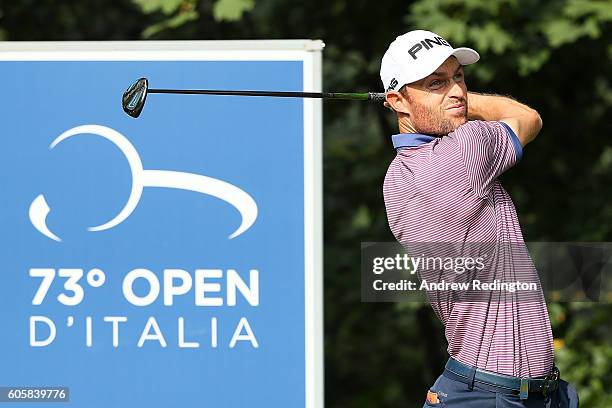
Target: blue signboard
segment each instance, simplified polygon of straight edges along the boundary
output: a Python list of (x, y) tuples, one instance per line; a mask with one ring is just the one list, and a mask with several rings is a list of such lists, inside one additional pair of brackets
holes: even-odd
[(3, 268), (0, 277), (0, 387), (22, 402), (19, 406), (43, 406), (54, 398), (33, 388), (62, 389), (68, 402), (54, 402), (51, 406), (98, 407), (313, 407), (322, 404), (320, 256), (320, 102), (298, 99), (150, 94), (140, 119), (130, 118), (121, 111), (121, 94), (134, 79), (147, 76), (151, 87), (317, 91), (320, 84), (320, 52), (312, 42), (292, 41), (275, 44), (206, 43), (158, 43), (145, 49), (138, 43), (8, 46), (0, 50), (1, 126), (3, 138), (1, 211)]

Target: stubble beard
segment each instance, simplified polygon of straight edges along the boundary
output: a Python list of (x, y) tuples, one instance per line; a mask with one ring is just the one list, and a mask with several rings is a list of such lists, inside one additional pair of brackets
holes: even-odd
[(465, 112), (463, 116), (458, 116), (451, 118), (445, 116), (443, 108), (432, 108), (418, 103), (412, 102), (412, 109), (411, 122), (417, 132), (420, 133), (432, 135), (447, 135), (463, 124), (467, 122), (467, 101), (464, 101), (465, 107)]

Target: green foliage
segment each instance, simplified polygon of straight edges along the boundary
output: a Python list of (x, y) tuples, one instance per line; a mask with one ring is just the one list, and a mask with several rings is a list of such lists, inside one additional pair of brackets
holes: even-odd
[[(203, 2), (196, 0), (131, 0), (146, 14), (158, 14), (162, 16), (158, 21), (145, 28), (142, 33), (142, 38), (151, 38), (166, 30), (172, 30), (183, 26), (189, 22), (197, 20), (199, 16), (198, 6)], [(216, 0), (212, 8), (212, 16), (214, 20), (220, 22), (225, 21), (230, 22), (240, 20), (244, 13), (252, 10), (255, 6), (255, 0)]]
[(564, 44), (573, 42), (584, 36), (588, 36), (592, 38), (599, 38), (601, 34), (601, 25), (612, 21), (612, 6), (608, 3), (604, 1), (590, 0), (571, 0), (563, 3), (559, 14), (542, 22), (542, 31), (545, 35), (549, 44), (553, 47), (558, 47)]
[(612, 21), (612, 7), (609, 2), (597, 0), (557, 0), (540, 3), (534, 1), (504, 0), (487, 1), (473, 0), (466, 1), (450, 0), (420, 0), (413, 3), (406, 22), (426, 28), (430, 28), (456, 43), (472, 43), (479, 51), (486, 52), (493, 51), (497, 56), (505, 52), (515, 57), (508, 60), (521, 76), (525, 76), (540, 69), (551, 57), (551, 50), (577, 41), (584, 37), (595, 39), (601, 38), (604, 25)]
[(166, 19), (150, 26), (145, 29), (142, 34), (143, 38), (150, 38), (155, 35), (164, 30), (178, 27), (189, 21), (196, 20), (198, 17), (198, 13), (192, 9), (187, 11), (181, 12)]
[(244, 13), (253, 9), (255, 5), (255, 0), (217, 0), (213, 8), (213, 15), (216, 21), (235, 21), (240, 19)]
[(182, 0), (133, 0), (136, 4), (140, 6), (143, 12), (148, 13), (159, 11), (167, 15), (175, 12), (184, 1)]
[(196, 9), (197, 0), (131, 0), (140, 7), (145, 14), (160, 13), (165, 16), (161, 20), (147, 27), (142, 33), (143, 38), (150, 38), (164, 30), (176, 28), (181, 26), (190, 21), (198, 19), (198, 13)]
[[(410, 29), (421, 28), (437, 31), (456, 45), (472, 46), (481, 53), (481, 61), (466, 70), (469, 89), (511, 95), (537, 109), (545, 120), (542, 134), (526, 148), (522, 162), (502, 177), (519, 213), (525, 238), (532, 241), (612, 241), (612, 90), (609, 77), (612, 70), (612, 8), (606, 0), (388, 0), (383, 4), (366, 0), (262, 0), (255, 2), (248, 0), (138, 0), (62, 2), (45, 0), (13, 0), (10, 7), (0, 5), (0, 31), (8, 40), (175, 39), (249, 39), (322, 38), (325, 42), (323, 73), (325, 88), (331, 91), (375, 91), (381, 88), (378, 74), (380, 59), (392, 38)], [(393, 240), (387, 225), (381, 187), (388, 163), (395, 156), (388, 137), (397, 130), (393, 113), (371, 104), (330, 101), (324, 104), (325, 360), (326, 407), (389, 407), (422, 405), (426, 390), (441, 370), (447, 357), (443, 329), (427, 304), (368, 304), (360, 302), (360, 242)], [(584, 407), (605, 408), (611, 407), (612, 299), (605, 303), (550, 303), (550, 316), (557, 347), (556, 358), (564, 377), (577, 386)]]
[[(568, 304), (550, 304), (551, 316), (556, 315), (557, 319), (550, 319), (555, 331), (563, 336), (564, 344), (555, 352), (556, 362), (561, 371), (563, 377), (570, 380), (577, 388), (580, 394), (581, 406), (603, 408), (612, 406), (612, 394), (608, 391), (612, 380), (612, 345), (609, 340), (611, 332), (609, 327), (610, 313), (610, 306), (594, 305), (584, 303), (572, 303)], [(558, 316), (563, 316), (559, 320)]]

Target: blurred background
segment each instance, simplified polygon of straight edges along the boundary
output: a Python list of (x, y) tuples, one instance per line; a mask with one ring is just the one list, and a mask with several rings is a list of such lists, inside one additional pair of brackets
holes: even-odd
[[(382, 91), (379, 76), (380, 60), (389, 43), (398, 35), (417, 27), (438, 32), (455, 46), (471, 46), (481, 53), (481, 61), (465, 70), (468, 90), (509, 95), (539, 110), (545, 123), (541, 135), (527, 148), (521, 164), (504, 175), (503, 182), (516, 204), (526, 241), (612, 241), (612, 3), (608, 0), (423, 0), (412, 1), (310, 0), (5, 0), (0, 1), (0, 39), (9, 41), (132, 40), (322, 39), (327, 45), (323, 53), (325, 91)], [(381, 187), (388, 164), (395, 157), (389, 136), (397, 131), (393, 112), (371, 104), (328, 101), (324, 103), (325, 399), (327, 407), (414, 407), (422, 405), (427, 389), (441, 372), (447, 357), (443, 328), (427, 304), (360, 303), (360, 242), (394, 240), (387, 226)], [(612, 407), (612, 300), (605, 303), (549, 303), (557, 360), (563, 376), (578, 388), (582, 407), (607, 408)]]

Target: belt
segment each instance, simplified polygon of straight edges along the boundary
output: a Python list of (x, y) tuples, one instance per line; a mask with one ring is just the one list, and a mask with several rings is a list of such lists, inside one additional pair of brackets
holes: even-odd
[(529, 392), (542, 393), (545, 397), (557, 389), (560, 375), (559, 371), (557, 367), (553, 367), (552, 373), (544, 377), (515, 377), (496, 373), (479, 369), (462, 363), (452, 358), (446, 363), (444, 375), (456, 380), (467, 384), (471, 390), (474, 383), (496, 392), (519, 394), (522, 400), (528, 399)]

